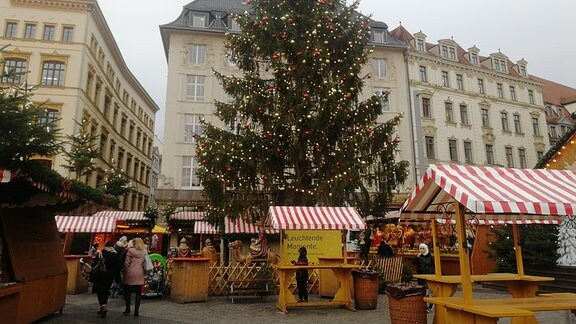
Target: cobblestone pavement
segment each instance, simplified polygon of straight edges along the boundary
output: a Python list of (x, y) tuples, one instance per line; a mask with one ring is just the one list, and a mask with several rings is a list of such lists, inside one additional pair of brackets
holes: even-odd
[[(235, 298), (234, 305), (225, 297), (209, 297), (207, 301), (203, 302), (180, 304), (171, 301), (168, 296), (143, 299), (139, 317), (127, 316), (123, 315), (124, 303), (121, 297), (109, 300), (109, 313), (105, 319), (100, 318), (96, 313), (98, 306), (96, 295), (86, 293), (77, 295), (67, 295), (66, 304), (62, 314), (55, 313), (43, 319), (40, 323), (193, 323), (197, 324), (210, 323), (232, 323), (236, 324), (247, 323), (312, 323), (316, 324), (325, 323), (329, 324), (362, 322), (362, 324), (373, 323), (391, 323), (389, 313), (388, 298), (385, 294), (379, 296), (378, 304), (376, 310), (358, 310), (354, 312), (337, 308), (316, 308), (290, 309), (286, 315), (276, 309), (276, 296), (271, 296), (268, 300), (257, 297), (249, 297)], [(537, 313), (540, 323), (567, 324), (576, 324), (576, 318), (567, 312), (541, 312)], [(479, 287), (475, 287), (474, 298), (503, 298), (509, 296), (505, 293)], [(428, 316), (428, 323), (432, 323), (433, 311)], [(510, 323), (506, 319), (498, 323)]]

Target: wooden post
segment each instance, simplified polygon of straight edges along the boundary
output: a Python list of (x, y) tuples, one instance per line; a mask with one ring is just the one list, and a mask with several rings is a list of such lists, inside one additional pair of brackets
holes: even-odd
[(519, 240), (519, 233), (518, 228), (516, 223), (513, 223), (512, 226), (513, 237), (514, 243), (515, 255), (516, 259), (517, 271), (519, 276), (524, 276), (524, 272), (521, 247)]
[(344, 234), (341, 235), (341, 241), (343, 242), (342, 247), (343, 245), (342, 251), (343, 249), (343, 256), (344, 264), (347, 264), (347, 230), (344, 230), (340, 232)]
[(457, 236), (459, 246), (458, 246), (460, 266), (460, 270), (462, 283), (462, 291), (463, 299), (465, 303), (471, 303), (473, 298), (472, 293), (472, 284), (471, 280), (470, 269), (469, 252), (467, 248), (466, 237), (466, 227), (464, 213), (465, 215), (465, 207), (457, 201), (455, 201), (456, 220)]
[(441, 262), (440, 251), (438, 243), (437, 230), (437, 226), (436, 219), (432, 219), (431, 222), (431, 226), (433, 249), (434, 257), (435, 273), (435, 277), (441, 277), (442, 273), (441, 270)]

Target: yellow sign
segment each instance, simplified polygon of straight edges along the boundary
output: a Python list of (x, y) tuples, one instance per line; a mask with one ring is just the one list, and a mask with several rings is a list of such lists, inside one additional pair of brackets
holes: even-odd
[(282, 263), (287, 264), (298, 259), (298, 249), (303, 246), (307, 248), (307, 257), (310, 264), (318, 264), (318, 257), (342, 257), (342, 237), (341, 231), (337, 230), (285, 230), (282, 250), (283, 254), (281, 257)]

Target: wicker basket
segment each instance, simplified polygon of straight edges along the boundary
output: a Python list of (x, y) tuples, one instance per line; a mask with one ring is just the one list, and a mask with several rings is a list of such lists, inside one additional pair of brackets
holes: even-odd
[(407, 297), (397, 299), (388, 295), (391, 323), (394, 324), (423, 324), (427, 323), (427, 319), (426, 304), (423, 299), (423, 295)]
[(379, 283), (378, 276), (378, 272), (373, 271), (356, 271), (356, 270), (352, 272), (353, 276), (354, 290), (355, 307), (360, 310), (372, 310), (377, 308)]

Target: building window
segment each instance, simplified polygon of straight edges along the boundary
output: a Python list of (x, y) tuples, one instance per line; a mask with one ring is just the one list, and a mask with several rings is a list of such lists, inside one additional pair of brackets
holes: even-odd
[(472, 143), (469, 141), (465, 141), (464, 144), (465, 162), (468, 163), (473, 163), (472, 147)]
[(504, 98), (503, 85), (501, 83), (497, 83), (497, 89), (498, 97), (500, 98)]
[(4, 68), (5, 72), (9, 75), (3, 77), (1, 82), (8, 83), (16, 83), (20, 84), (24, 82), (26, 78), (27, 66), (27, 61), (20, 59), (6, 59), (4, 63), (5, 63)]
[(472, 62), (474, 65), (478, 65), (479, 64), (478, 55), (479, 54), (473, 53), (471, 55)]
[(459, 161), (458, 160), (457, 148), (457, 144), (455, 139), (450, 139), (449, 142), (449, 147), (450, 161), (455, 162)]
[(493, 165), (495, 162), (494, 158), (493, 145), (489, 144), (486, 144), (485, 147), (486, 157), (486, 161), (488, 165)]
[(467, 110), (467, 106), (461, 104), (460, 106), (461, 124), (465, 125), (469, 125), (468, 114)]
[(205, 80), (205, 76), (191, 75), (187, 75), (187, 100), (196, 101), (204, 101)]
[(192, 26), (194, 27), (198, 27), (202, 28), (206, 27), (206, 15), (202, 14), (192, 14)]
[(441, 51), (442, 57), (453, 60), (456, 60), (456, 52), (454, 47), (445, 45), (441, 45)]
[(520, 64), (519, 69), (520, 75), (525, 77), (527, 76), (526, 67), (527, 66), (521, 65)]
[(453, 106), (452, 102), (445, 102), (445, 106), (446, 122), (454, 122)]
[(541, 133), (539, 127), (539, 122), (537, 117), (533, 117), (532, 120), (533, 131), (535, 136), (541, 136)]
[(516, 97), (515, 87), (514, 86), (510, 86), (510, 96), (511, 100), (515, 101), (517, 100)]
[(457, 89), (460, 90), (464, 90), (463, 77), (461, 74), (457, 74), (456, 76), (457, 82)]
[(430, 136), (426, 136), (425, 138), (426, 152), (427, 159), (433, 160), (434, 159), (435, 159), (434, 137)]
[(426, 67), (424, 66), (419, 66), (419, 70), (420, 80), (422, 82), (427, 82), (427, 74)]
[(508, 167), (513, 168), (514, 166), (513, 152), (512, 147), (505, 147), (506, 158), (507, 164)]
[(384, 88), (375, 88), (374, 90), (376, 95), (381, 96), (381, 102), (382, 110), (387, 112), (391, 111), (390, 104), (389, 95), (388, 95), (384, 97), (383, 95), (384, 95), (388, 93), (389, 94), (389, 90)]
[(449, 79), (449, 75), (447, 71), (442, 71), (442, 84), (444, 87), (448, 87), (450, 86)]
[(44, 28), (43, 36), (43, 40), (52, 40), (54, 39), (55, 31), (55, 26), (53, 25), (45, 25)]
[(432, 113), (431, 109), (430, 100), (429, 98), (422, 98), (422, 113), (423, 117), (432, 118)]
[(196, 187), (200, 186), (200, 182), (197, 176), (198, 163), (195, 157), (189, 156), (182, 156), (182, 177), (181, 186), (185, 188)]
[(515, 132), (518, 133), (522, 133), (521, 122), (520, 115), (516, 114), (514, 116), (514, 122)]
[(449, 58), (453, 60), (456, 60), (456, 52), (454, 47), (449, 47)]
[(484, 84), (484, 80), (482, 79), (478, 79), (478, 90), (480, 94), (484, 94), (485, 92)]
[(508, 113), (506, 112), (501, 112), (501, 122), (503, 131), (507, 132), (508, 130), (509, 132), (508, 117)]
[(203, 64), (205, 63), (206, 55), (206, 45), (193, 44), (189, 44), (191, 45), (188, 45), (188, 63), (191, 64)]
[(383, 59), (373, 59), (372, 62), (374, 75), (378, 77), (385, 77), (387, 73), (387, 61)]
[(231, 18), (230, 21), (230, 29), (234, 31), (239, 31), (241, 30), (241, 26), (239, 24), (235, 19)]
[(441, 48), (442, 53), (442, 57), (447, 58), (448, 58), (448, 46), (444, 45), (442, 45)]
[(46, 111), (45, 115), (40, 117), (37, 121), (39, 125), (45, 126), (50, 132), (54, 132), (57, 130), (58, 126), (59, 115), (59, 111), (55, 109), (46, 109)]
[(72, 42), (73, 36), (74, 27), (64, 26), (62, 32), (62, 41), (67, 42)]
[(523, 148), (518, 148), (519, 159), (520, 167), (521, 168), (527, 168), (526, 150)]
[(184, 137), (184, 142), (195, 142), (195, 136), (201, 134), (203, 130), (203, 127), (201, 123), (202, 115), (190, 114), (185, 114)]
[(536, 154), (537, 152), (537, 157), (538, 161), (541, 161), (542, 160), (544, 156), (544, 152), (542, 151), (537, 151)]
[(423, 52), (425, 51), (425, 45), (424, 40), (420, 39), (417, 39), (417, 47), (418, 51)]
[(5, 33), (5, 37), (10, 38), (16, 38), (17, 28), (17, 23), (13, 22), (8, 22), (7, 24), (6, 22)]
[(45, 61), (43, 65), (42, 77), (41, 82), (42, 85), (53, 86), (62, 86), (63, 84), (65, 67), (64, 63), (60, 62), (50, 61)]
[(30, 39), (34, 39), (36, 34), (36, 24), (27, 24), (26, 23), (25, 28), (24, 38)]
[(552, 125), (550, 127), (550, 135), (548, 135), (552, 138), (557, 138), (558, 136), (557, 129), (556, 131), (556, 126)]
[(385, 43), (386, 41), (386, 35), (384, 31), (374, 31), (373, 34), (373, 41), (376, 43)]
[(535, 104), (535, 102), (533, 90), (528, 90), (529, 103), (531, 104)]
[(489, 128), (490, 126), (489, 118), (488, 109), (483, 108), (482, 110), (481, 108), (482, 123), (482, 127)]
[(506, 63), (504, 60), (503, 60), (495, 58), (492, 59), (493, 67), (496, 71), (504, 72), (507, 72)]

